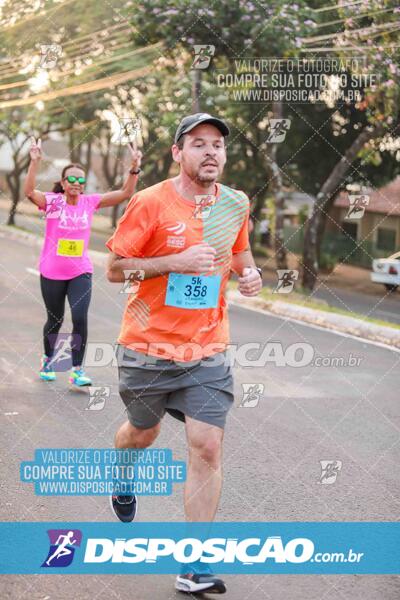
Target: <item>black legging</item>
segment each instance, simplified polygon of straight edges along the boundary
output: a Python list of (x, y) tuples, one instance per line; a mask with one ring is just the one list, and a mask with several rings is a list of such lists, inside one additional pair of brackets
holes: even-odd
[(43, 337), (45, 353), (48, 357), (52, 357), (54, 350), (54, 346), (49, 339), (49, 334), (53, 334), (53, 340), (60, 329), (64, 318), (65, 298), (67, 297), (71, 310), (71, 314), (73, 326), (72, 334), (77, 334), (80, 348), (74, 348), (74, 344), (72, 344), (72, 366), (78, 366), (82, 365), (87, 340), (88, 328), (88, 310), (91, 298), (92, 278), (91, 273), (86, 273), (69, 280), (55, 280), (49, 279), (41, 275), (40, 279), (41, 283), (41, 290), (47, 312), (47, 321), (43, 330)]

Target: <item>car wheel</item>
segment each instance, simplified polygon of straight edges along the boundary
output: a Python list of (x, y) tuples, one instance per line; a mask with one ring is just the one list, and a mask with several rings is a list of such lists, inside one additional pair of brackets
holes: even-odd
[(399, 285), (389, 284), (384, 284), (387, 291), (391, 292), (395, 292), (397, 290), (398, 286)]

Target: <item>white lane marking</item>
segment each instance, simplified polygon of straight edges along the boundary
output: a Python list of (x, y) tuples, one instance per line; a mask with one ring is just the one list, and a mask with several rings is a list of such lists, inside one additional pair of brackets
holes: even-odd
[(283, 315), (279, 315), (270, 311), (248, 306), (242, 305), (236, 302), (230, 301), (229, 304), (240, 308), (245, 309), (280, 319), (292, 322), (321, 331), (353, 339), (360, 342), (372, 345), (396, 352), (400, 354), (400, 349), (381, 342), (371, 340), (343, 332), (327, 328), (317, 325), (296, 319), (292, 317), (287, 317)]
[(40, 272), (36, 269), (28, 267), (27, 266), (26, 270), (28, 273), (38, 276), (40, 275)]

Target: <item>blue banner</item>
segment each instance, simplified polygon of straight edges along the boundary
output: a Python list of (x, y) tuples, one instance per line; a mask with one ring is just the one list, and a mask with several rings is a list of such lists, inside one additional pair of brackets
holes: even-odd
[(21, 461), (20, 478), (24, 483), (34, 483), (35, 495), (61, 495), (65, 496), (78, 495), (110, 495), (114, 493), (121, 495), (172, 495), (173, 483), (183, 483), (186, 479), (186, 462), (173, 460), (171, 449), (104, 449), (55, 448), (57, 449), (35, 449), (35, 461)]
[(400, 574), (400, 522), (337, 522), (329, 523), (307, 522), (283, 522), (161, 523), (123, 523), (1, 522), (0, 529), (2, 542), (0, 550), (0, 573), (7, 574), (173, 574), (194, 565), (197, 572), (211, 569), (219, 574)]

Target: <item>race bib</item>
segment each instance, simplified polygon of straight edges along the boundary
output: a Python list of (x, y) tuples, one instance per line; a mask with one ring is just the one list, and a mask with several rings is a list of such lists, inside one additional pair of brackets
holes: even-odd
[(57, 246), (57, 255), (62, 256), (67, 256), (80, 257), (83, 255), (84, 245), (84, 240), (77, 240), (59, 239)]
[(169, 306), (174, 306), (187, 309), (216, 308), (218, 304), (219, 293), (221, 282), (221, 275), (203, 276), (196, 276), (174, 273), (170, 273), (168, 279), (167, 290), (165, 304)]

